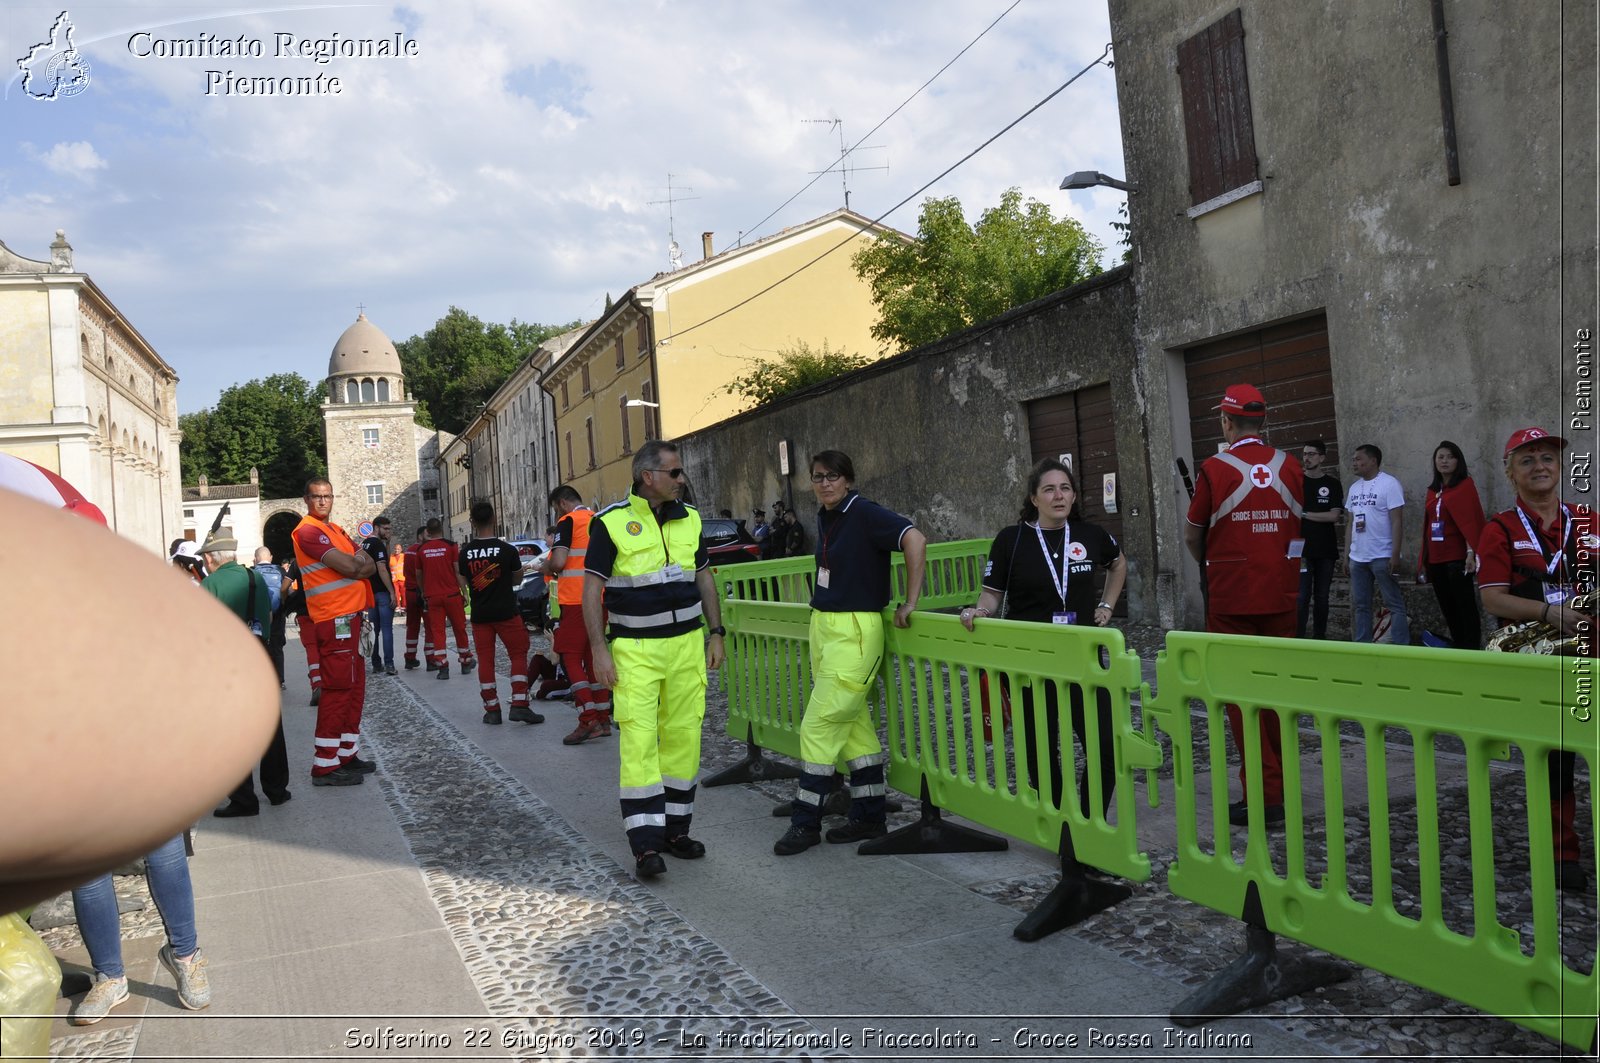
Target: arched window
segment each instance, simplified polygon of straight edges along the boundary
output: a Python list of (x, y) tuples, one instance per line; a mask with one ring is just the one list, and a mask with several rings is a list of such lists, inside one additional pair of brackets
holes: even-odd
[(355, 403), (359, 401), (359, 386), (358, 382), (352, 379), (347, 382), (346, 391), (346, 403)]
[(390, 401), (390, 388), (388, 378), (380, 378), (377, 382), (377, 398), (379, 402), (386, 402)]
[(375, 394), (374, 383), (372, 379), (366, 378), (361, 381), (361, 401), (369, 403), (375, 401)]
[(85, 364), (91, 361), (92, 355), (90, 345), (86, 334), (80, 334), (80, 349), (81, 361)]

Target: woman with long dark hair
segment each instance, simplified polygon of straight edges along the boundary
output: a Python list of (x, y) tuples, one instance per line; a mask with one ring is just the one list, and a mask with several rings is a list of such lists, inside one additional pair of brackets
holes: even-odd
[[(1118, 544), (1108, 532), (1081, 518), (1075, 476), (1063, 462), (1046, 458), (1032, 468), (1018, 523), (1001, 530), (993, 540), (979, 603), (960, 612), (961, 623), (970, 631), (978, 617), (1003, 616), (1008, 619), (1044, 623), (1108, 626), (1126, 578), (1126, 562)], [(1097, 697), (1098, 751), (1103, 786), (1100, 804), (1101, 814), (1109, 807), (1115, 776), (1114, 745), (1109, 691), (1100, 690)], [(1055, 683), (1047, 685), (1046, 709), (1052, 801), (1060, 806), (1063, 776)], [(1026, 767), (1029, 784), (1038, 789), (1031, 687), (1023, 687), (1023, 723), (1030, 756)], [(1068, 686), (1074, 733), (1088, 755), (1082, 685), (1074, 683)], [(1080, 810), (1089, 815), (1089, 779), (1087, 769), (1079, 784)], [(1104, 570), (1104, 592), (1096, 594), (1096, 570)]]
[(1475, 548), (1486, 522), (1484, 509), (1460, 447), (1446, 439), (1436, 447), (1433, 457), (1433, 477), (1425, 497), (1423, 530), (1418, 565), (1418, 579), (1431, 584), (1455, 648), (1480, 650), (1482, 643), (1480, 615), (1472, 574), (1475, 568)]

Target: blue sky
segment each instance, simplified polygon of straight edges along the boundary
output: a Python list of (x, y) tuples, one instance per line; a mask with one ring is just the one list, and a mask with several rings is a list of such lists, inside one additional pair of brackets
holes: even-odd
[[(854, 144), (1009, 7), (1012, 0), (721, 3), (490, 0), (293, 6), (147, 2), (83, 3), (66, 7), (90, 81), (78, 95), (41, 102), (24, 93), (15, 61), (48, 36), (62, 1), (6, 0), (0, 11), (5, 96), (0, 101), (0, 240), (18, 254), (45, 259), (55, 229), (66, 229), (78, 269), (89, 274), (180, 375), (180, 409), (208, 407), (226, 385), (284, 370), (319, 379), (333, 343), (360, 305), (396, 341), (426, 329), (453, 304), (488, 320), (561, 321), (592, 317), (613, 296), (668, 266), (667, 173), (685, 196), (672, 213), (686, 263), (700, 258), (700, 232), (711, 230), (718, 249), (842, 206), (838, 174), (808, 180), (838, 160), (837, 118)], [(855, 165), (876, 167), (851, 178), (851, 207), (875, 218), (984, 141), (1100, 55), (1110, 36), (1102, 1), (1021, 0), (977, 44), (869, 139)], [(1055, 186), (1072, 169), (1124, 172), (1112, 72), (1099, 66), (924, 195), (957, 195), (973, 217), (1012, 185), (1079, 219), (1110, 247), (1121, 196), (1109, 190), (1063, 193)], [(276, 57), (278, 40), (391, 39), (397, 31), (417, 43), (413, 58)], [(338, 77), (340, 94), (263, 97), (207, 93), (208, 69), (245, 77)], [(197, 39), (260, 41), (263, 57), (135, 55), (165, 42)], [(921, 195), (883, 220), (914, 231)]]

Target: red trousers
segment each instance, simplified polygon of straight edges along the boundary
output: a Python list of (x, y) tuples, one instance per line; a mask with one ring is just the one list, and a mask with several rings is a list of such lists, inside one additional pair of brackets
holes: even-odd
[(484, 622), (474, 621), (472, 626), (477, 658), (477, 667), (481, 696), (486, 710), (497, 710), (499, 706), (495, 661), (495, 638), (499, 638), (505, 645), (510, 663), (511, 673), (510, 677), (513, 707), (526, 707), (528, 703), (528, 687), (527, 664), (530, 641), (526, 628), (519, 615), (502, 621)]
[[(1283, 783), (1280, 721), (1276, 712), (1263, 708), (1258, 717), (1260, 734), (1263, 799), (1268, 806), (1281, 806), (1283, 802)], [(1206, 627), (1208, 632), (1290, 638), (1295, 637), (1297, 626), (1296, 612), (1292, 609), (1284, 613), (1253, 615), (1208, 614)], [(1246, 780), (1246, 754), (1242, 712), (1236, 704), (1228, 703), (1224, 707), (1235, 744), (1240, 753), (1239, 781), (1243, 788)]]
[(404, 660), (411, 664), (418, 660), (417, 654), (419, 638), (423, 623), (424, 609), (421, 597), (417, 595), (411, 595), (405, 598), (406, 628)]
[(315, 623), (313, 641), (321, 666), (323, 691), (318, 706), (312, 776), (325, 775), (342, 766), (357, 754), (367, 674), (367, 662), (360, 649), (360, 634), (364, 616), (355, 613), (350, 619), (350, 632), (346, 638), (336, 638), (336, 620), (330, 619)]
[(437, 664), (445, 664), (447, 660), (447, 643), (445, 625), (447, 620), (454, 633), (456, 649), (459, 662), (464, 664), (473, 654), (468, 640), (463, 599), (458, 593), (445, 597), (435, 597), (427, 599), (425, 621), (425, 635), (428, 661)]
[(323, 685), (315, 626), (308, 614), (302, 613), (296, 617), (299, 636), (307, 658), (308, 676), (311, 687), (315, 690)]
[(552, 640), (552, 649), (561, 656), (563, 665), (571, 682), (574, 705), (579, 709), (579, 722), (583, 724), (609, 719), (611, 711), (611, 695), (609, 690), (592, 682), (594, 672), (592, 648), (590, 644), (581, 605), (562, 604), (560, 619)]

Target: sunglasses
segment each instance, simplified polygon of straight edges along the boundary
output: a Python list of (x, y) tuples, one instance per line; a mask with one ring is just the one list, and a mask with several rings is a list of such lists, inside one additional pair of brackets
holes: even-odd
[(672, 479), (682, 479), (686, 473), (682, 466), (669, 469), (650, 469), (645, 471), (668, 474)]

